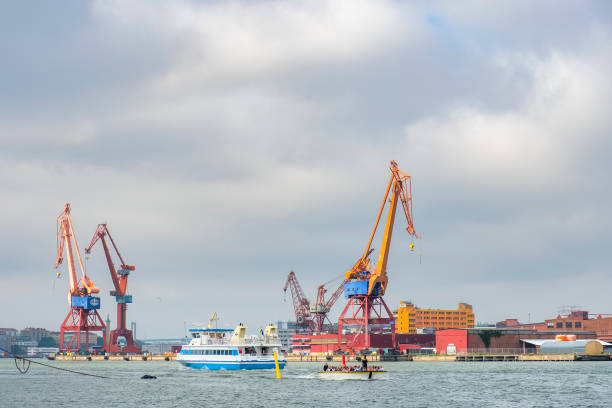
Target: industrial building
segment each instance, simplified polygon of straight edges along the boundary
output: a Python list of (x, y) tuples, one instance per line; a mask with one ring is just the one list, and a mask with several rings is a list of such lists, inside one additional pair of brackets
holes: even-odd
[(397, 325), (396, 332), (406, 334), (417, 334), (417, 329), (426, 328), (431, 328), (438, 330), (457, 328), (474, 328), (474, 314), (471, 305), (464, 303), (459, 303), (457, 309), (453, 310), (429, 309), (422, 309), (415, 306), (411, 301), (400, 302), (400, 306), (397, 311)]
[(508, 318), (504, 320), (497, 322), (495, 325), (496, 328), (507, 328), (524, 329), (528, 329), (540, 331), (544, 330), (545, 326), (545, 322), (529, 323), (521, 323), (515, 318)]
[(522, 353), (520, 352), (536, 351), (536, 347), (531, 343), (524, 340), (547, 339), (554, 340), (557, 335), (575, 335), (577, 340), (588, 339), (592, 339), (596, 336), (594, 332), (585, 332), (552, 331), (546, 332), (524, 329), (500, 329), (496, 328), (488, 329), (450, 329), (437, 331), (435, 337), (437, 354), (494, 353), (505, 352)]
[[(342, 337), (342, 343), (338, 343), (338, 334), (317, 334), (313, 335), (305, 334), (295, 334), (292, 339), (292, 354), (297, 355), (321, 355), (334, 353), (340, 350), (349, 352), (362, 351), (363, 349), (352, 348), (350, 345), (356, 342), (355, 337), (364, 336), (361, 334), (344, 334)], [(435, 334), (396, 334), (395, 339), (397, 343), (394, 347), (393, 338), (390, 333), (382, 334), (370, 334), (371, 347), (368, 350), (387, 350), (396, 348), (398, 350), (405, 353), (416, 353), (422, 349), (433, 349), (435, 346)]]
[(555, 318), (545, 320), (545, 324), (544, 331), (549, 331), (570, 330), (578, 332), (592, 332), (596, 333), (596, 338), (608, 342), (612, 342), (612, 319), (609, 315), (595, 314), (589, 314), (588, 311), (571, 311), (568, 315), (564, 316), (559, 315)]

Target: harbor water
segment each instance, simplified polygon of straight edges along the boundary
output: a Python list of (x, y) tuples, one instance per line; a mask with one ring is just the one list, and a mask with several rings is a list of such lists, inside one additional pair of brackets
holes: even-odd
[[(612, 405), (612, 362), (389, 362), (383, 364), (389, 373), (388, 379), (369, 381), (328, 381), (316, 379), (316, 373), (323, 363), (289, 363), (282, 373), (283, 379), (276, 380), (274, 370), (238, 371), (202, 371), (186, 368), (175, 362), (113, 361), (91, 361), (75, 362), (39, 360), (55, 366), (110, 377), (103, 379), (63, 372), (32, 364), (28, 373), (20, 375), (12, 360), (4, 359), (0, 361), (0, 399), (2, 407), (78, 407), (84, 405), (106, 407), (176, 407), (212, 406), (217, 407), (333, 407), (356, 406), (383, 407), (443, 407), (447, 406), (482, 407), (607, 407)], [(140, 379), (143, 374), (155, 375), (157, 379), (148, 380)]]

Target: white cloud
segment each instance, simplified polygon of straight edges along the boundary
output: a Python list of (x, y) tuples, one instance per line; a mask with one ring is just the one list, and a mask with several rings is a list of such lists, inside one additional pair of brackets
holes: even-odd
[(88, 119), (64, 119), (50, 118), (52, 119), (42, 120), (33, 119), (31, 123), (13, 122), (0, 122), (0, 146), (8, 147), (21, 146), (31, 146), (39, 144), (54, 144), (66, 146), (80, 146), (89, 144), (95, 140), (97, 136), (97, 128), (93, 121)]
[(402, 37), (408, 37), (415, 42), (422, 34), (422, 26), (418, 19), (406, 15), (408, 21), (400, 21), (392, 3), (385, 1), (342, 0), (338, 1), (260, 2), (228, 2), (199, 4), (185, 1), (162, 3), (144, 1), (134, 2), (97, 2), (96, 12), (101, 16), (126, 25), (143, 25), (152, 30), (160, 30), (177, 39), (177, 46), (181, 48), (181, 55), (170, 70), (152, 83), (156, 90), (188, 91), (192, 86), (211, 85), (218, 86), (251, 78), (272, 77), (284, 72), (307, 69), (323, 65), (343, 63), (366, 58), (381, 52)]
[(500, 66), (509, 71), (522, 70), (530, 76), (532, 86), (524, 93), (524, 102), (515, 108), (501, 111), (492, 111), (487, 108), (458, 104), (447, 113), (418, 120), (406, 126), (406, 148), (414, 151), (414, 156), (433, 177), (451, 178), (462, 186), (473, 184), (483, 185), (492, 190), (511, 191), (535, 191), (564, 189), (567, 182), (578, 182), (579, 176), (573, 170), (573, 163), (602, 136), (602, 132), (611, 125), (605, 109), (612, 101), (612, 93), (606, 77), (610, 64), (592, 55), (587, 60), (556, 52), (545, 58), (512, 54), (493, 57)]

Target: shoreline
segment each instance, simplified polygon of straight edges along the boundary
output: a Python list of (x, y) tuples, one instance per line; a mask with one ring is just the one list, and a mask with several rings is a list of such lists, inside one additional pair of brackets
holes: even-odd
[[(612, 355), (585, 355), (563, 354), (525, 355), (501, 355), (476, 354), (472, 355), (413, 355), (382, 355), (384, 356), (372, 355), (368, 356), (368, 362), (482, 362), (497, 362), (501, 361), (505, 362), (520, 361), (612, 361)], [(93, 355), (89, 356), (77, 355), (68, 356), (62, 355), (56, 355), (55, 358), (48, 360), (63, 361), (150, 361), (155, 362), (164, 361), (176, 361), (176, 356), (150, 355), (109, 356)], [(287, 362), (303, 362), (307, 363), (342, 362), (342, 356), (333, 356), (330, 361), (324, 356), (295, 356), (289, 355), (285, 357)], [(360, 363), (354, 356), (345, 356), (346, 363)]]

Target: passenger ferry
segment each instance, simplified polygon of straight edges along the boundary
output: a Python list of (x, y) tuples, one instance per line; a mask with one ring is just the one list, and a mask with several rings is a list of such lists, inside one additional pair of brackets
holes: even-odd
[(197, 369), (220, 370), (230, 370), (275, 369), (274, 350), (277, 353), (279, 368), (283, 369), (286, 364), (285, 358), (280, 355), (281, 346), (278, 336), (276, 326), (267, 326), (260, 336), (252, 336), (246, 337), (246, 326), (239, 324), (234, 330), (228, 329), (205, 328), (197, 329), (190, 329), (192, 338), (189, 344), (183, 346), (177, 356), (177, 361), (186, 366)]

